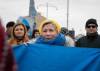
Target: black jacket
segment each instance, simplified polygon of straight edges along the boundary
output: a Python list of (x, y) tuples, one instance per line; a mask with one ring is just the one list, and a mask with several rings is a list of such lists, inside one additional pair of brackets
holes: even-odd
[(100, 35), (96, 34), (98, 35), (92, 36), (94, 37), (85, 36), (79, 39), (76, 43), (76, 47), (83, 47), (96, 48), (100, 48)]

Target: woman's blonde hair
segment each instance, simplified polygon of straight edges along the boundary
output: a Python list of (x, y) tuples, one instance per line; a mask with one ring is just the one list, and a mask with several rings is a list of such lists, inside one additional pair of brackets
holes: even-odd
[(60, 33), (61, 29), (61, 25), (56, 21), (51, 19), (52, 20), (48, 19), (50, 20), (46, 20), (41, 23), (39, 27), (39, 33), (41, 34), (42, 33), (42, 29), (45, 25), (50, 24), (52, 24), (56, 27), (57, 33)]

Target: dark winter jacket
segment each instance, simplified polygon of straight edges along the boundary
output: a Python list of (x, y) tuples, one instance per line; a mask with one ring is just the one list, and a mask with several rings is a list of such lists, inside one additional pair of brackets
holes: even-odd
[(100, 48), (100, 35), (96, 34), (95, 36), (85, 36), (81, 38), (76, 42), (76, 46), (78, 47), (82, 47), (95, 48)]

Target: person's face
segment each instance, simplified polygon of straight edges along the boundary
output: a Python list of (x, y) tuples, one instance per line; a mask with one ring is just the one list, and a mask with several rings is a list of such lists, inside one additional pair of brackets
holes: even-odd
[(57, 33), (56, 27), (52, 24), (46, 24), (48, 25), (44, 25), (44, 27), (42, 29), (42, 36), (46, 38), (47, 39), (52, 39), (56, 37)]
[(89, 33), (93, 33), (97, 32), (97, 28), (95, 24), (89, 24), (86, 28), (86, 32)]
[(40, 35), (39, 32), (35, 32), (35, 37), (38, 37)]
[(19, 36), (24, 36), (25, 30), (23, 26), (21, 25), (19, 25), (15, 27), (14, 33), (15, 35), (21, 37)]

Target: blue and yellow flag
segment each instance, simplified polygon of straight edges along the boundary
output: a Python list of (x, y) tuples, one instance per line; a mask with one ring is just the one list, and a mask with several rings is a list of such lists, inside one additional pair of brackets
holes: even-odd
[(13, 51), (14, 53), (15, 58), (18, 65), (18, 71), (100, 71), (100, 49), (96, 48), (78, 48), (76, 47), (72, 48), (68, 48), (61, 46), (44, 45), (36, 44), (30, 44), (24, 45), (25, 44), (14, 47)]

